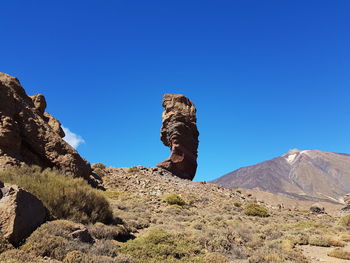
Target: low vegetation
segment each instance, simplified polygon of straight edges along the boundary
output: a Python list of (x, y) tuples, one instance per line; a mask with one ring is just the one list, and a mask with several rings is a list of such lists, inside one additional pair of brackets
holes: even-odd
[[(99, 262), (103, 263), (112, 262), (121, 262), (119, 261), (111, 261), (118, 256), (118, 246), (113, 240), (117, 239), (122, 240), (128, 233), (122, 227), (116, 226), (106, 226), (100, 223), (91, 226), (87, 229), (82, 225), (70, 221), (62, 220), (58, 220), (46, 223), (37, 229), (26, 241), (20, 250), (38, 257), (48, 257), (65, 262)], [(82, 230), (86, 233), (89, 233), (95, 239), (91, 240), (86, 238), (77, 237), (71, 234), (78, 230)], [(74, 261), (81, 257), (82, 261)]]
[(170, 194), (165, 195), (162, 199), (167, 203), (171, 205), (175, 205), (182, 206), (186, 205), (186, 201), (185, 200), (181, 198), (182, 197), (174, 193), (172, 193)]
[(251, 216), (266, 217), (270, 216), (268, 211), (266, 207), (259, 205), (255, 203), (248, 203), (244, 208), (244, 213), (247, 215)]
[(339, 223), (341, 226), (348, 227), (350, 228), (350, 214), (344, 216), (342, 216), (339, 221)]
[(104, 196), (94, 189), (84, 180), (80, 178), (73, 178), (60, 174), (58, 171), (49, 169), (42, 170), (40, 167), (30, 167), (12, 168), (0, 172), (0, 180), (9, 183), (15, 184), (25, 189), (33, 194), (41, 200), (54, 218), (61, 219), (69, 219), (77, 222), (88, 223), (93, 223), (98, 221), (108, 223), (112, 221), (113, 217), (112, 211), (108, 202)]
[[(104, 179), (104, 185), (107, 191), (98, 191), (109, 203), (115, 215), (121, 218), (119, 225), (110, 225), (99, 222), (82, 224), (66, 220), (56, 220), (46, 223), (40, 227), (16, 250), (4, 247), (6, 251), (0, 254), (0, 263), (49, 263), (44, 258), (51, 258), (52, 263), (113, 263), (226, 263), (232, 262), (257, 263), (309, 263), (310, 261), (303, 253), (299, 246), (306, 245), (329, 247), (331, 256), (345, 258), (347, 254), (347, 244), (350, 240), (347, 224), (338, 224), (338, 218), (327, 214), (318, 215), (307, 212), (269, 207), (269, 209), (257, 203), (255, 196), (248, 197), (235, 191), (204, 184), (177, 179), (163, 174), (159, 175), (144, 168), (140, 167), (137, 172), (130, 173), (124, 168), (106, 168), (106, 175)], [(80, 229), (87, 232), (94, 240), (83, 241), (72, 233)], [(344, 247), (333, 252), (334, 247)]]
[(173, 234), (161, 229), (155, 229), (148, 232), (148, 234), (139, 238), (127, 242), (121, 246), (120, 251), (122, 253), (131, 255), (133, 258), (137, 258), (139, 263), (152, 263), (165, 262), (169, 263), (176, 262), (196, 262), (200, 263), (200, 248), (189, 238), (181, 234)]

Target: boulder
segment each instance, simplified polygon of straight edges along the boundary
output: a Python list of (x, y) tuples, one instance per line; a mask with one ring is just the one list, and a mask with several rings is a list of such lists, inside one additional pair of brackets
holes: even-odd
[(193, 103), (186, 97), (180, 94), (165, 94), (163, 98), (163, 103), (164, 111), (162, 117), (161, 139), (165, 146), (171, 147), (171, 156), (166, 160), (156, 165), (159, 167), (164, 168), (180, 178), (192, 180), (195, 175), (197, 167), (197, 151), (199, 143), (198, 139), (199, 133), (197, 129), (196, 118), (196, 109)]
[(0, 72), (0, 168), (5, 168), (9, 165), (20, 165), (24, 164), (31, 165), (37, 165), (44, 168), (57, 168), (75, 177), (82, 177), (88, 180), (92, 171), (89, 163), (80, 156), (75, 149), (63, 140), (64, 134), (59, 121), (45, 111), (47, 103), (44, 96), (40, 94), (28, 97), (17, 78), (8, 75)]
[(88, 231), (89, 230), (85, 227), (82, 227), (69, 234), (69, 238), (70, 237), (74, 239), (81, 241), (79, 242), (89, 243), (93, 243), (94, 241), (94, 240)]
[(323, 214), (325, 213), (325, 209), (321, 204), (317, 203), (313, 204), (310, 208), (310, 212), (312, 213), (319, 214)]
[(30, 193), (15, 185), (3, 184), (0, 190), (0, 232), (6, 240), (7, 240), (16, 247), (38, 227), (43, 223), (44, 223), (47, 217), (47, 211), (40, 200)]

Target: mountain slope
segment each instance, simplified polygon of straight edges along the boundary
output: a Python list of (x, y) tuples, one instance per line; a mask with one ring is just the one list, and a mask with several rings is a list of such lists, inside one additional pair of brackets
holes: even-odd
[(342, 202), (342, 197), (346, 194), (350, 192), (350, 155), (316, 150), (310, 150), (302, 151), (294, 149), (282, 156), (255, 165), (242, 168), (227, 174), (211, 182), (229, 188), (235, 188), (256, 189), (277, 194), (282, 194), (303, 200)]

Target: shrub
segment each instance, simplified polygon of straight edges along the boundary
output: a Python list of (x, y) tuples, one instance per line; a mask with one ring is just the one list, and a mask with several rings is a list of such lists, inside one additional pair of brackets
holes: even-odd
[(328, 256), (337, 258), (341, 259), (350, 260), (350, 251), (347, 251), (343, 249), (337, 248), (335, 249), (334, 249), (327, 253)]
[(43, 263), (47, 262), (29, 253), (27, 253), (18, 249), (12, 249), (14, 250), (9, 250), (5, 252), (0, 254), (0, 262), (3, 263)]
[(55, 170), (47, 169), (43, 170), (38, 167), (34, 166), (32, 167), (10, 168), (7, 170), (0, 172), (0, 180), (9, 183), (15, 184), (25, 189), (33, 194), (41, 200), (48, 209), (53, 217), (61, 219), (69, 219), (78, 222), (86, 223), (100, 221), (106, 223), (110, 222), (113, 217), (112, 211), (108, 202), (103, 195), (93, 188), (84, 180), (80, 178), (72, 178), (61, 174)]
[(186, 205), (186, 202), (178, 195), (174, 193), (166, 195), (162, 198), (165, 202), (166, 202), (171, 205), (175, 205), (182, 206)]
[(205, 261), (203, 262), (208, 263), (230, 263), (230, 262), (227, 258), (222, 255), (218, 253), (208, 253), (205, 257)]
[(136, 167), (132, 167), (128, 168), (127, 172), (130, 173), (134, 173), (139, 172), (139, 167), (135, 166)]
[(307, 220), (303, 221), (302, 221), (295, 223), (296, 224), (292, 225), (292, 228), (294, 228), (298, 230), (301, 230), (321, 228), (324, 227), (318, 222)]
[(159, 229), (154, 229), (144, 236), (142, 236), (134, 240), (131, 240), (121, 245), (120, 250), (121, 253), (130, 255), (135, 258), (141, 263), (152, 263), (165, 262), (169, 263), (174, 262), (197, 262), (194, 260), (199, 260), (199, 255), (200, 251), (199, 247), (195, 245), (193, 241), (187, 237), (182, 235), (171, 234), (163, 230)]
[(268, 217), (269, 215), (267, 208), (263, 206), (259, 205), (255, 203), (250, 203), (246, 205), (244, 209), (244, 213), (247, 215), (252, 216), (264, 217)]
[(101, 194), (108, 198), (113, 199), (118, 199), (123, 197), (127, 197), (130, 196), (130, 193), (126, 192), (120, 192), (110, 189), (108, 189), (104, 191), (100, 191)]
[[(71, 262), (113, 262), (109, 258), (117, 256), (118, 245), (114, 241), (105, 239), (99, 240), (95, 240), (95, 242), (84, 242), (78, 238), (75, 238), (72, 233), (80, 229), (84, 229), (84, 226), (70, 221), (62, 220), (57, 220), (46, 223), (41, 226), (29, 237), (21, 248), (24, 251), (39, 257), (48, 257), (62, 261)], [(93, 260), (94, 256), (105, 257), (105, 261), (99, 260), (101, 261)], [(80, 257), (84, 257), (82, 261), (73, 261)]]
[(350, 227), (350, 214), (344, 216), (342, 216), (339, 221), (339, 224), (342, 226), (346, 227)]
[(98, 223), (88, 226), (89, 234), (90, 232), (92, 236), (97, 239), (103, 239), (112, 240), (125, 241), (129, 239), (130, 239), (130, 234), (127, 228), (126, 228), (122, 225), (116, 225), (118, 226), (110, 225), (106, 225), (98, 222)]
[(234, 206), (239, 208), (240, 207), (243, 205), (239, 202), (234, 202)]
[(331, 245), (329, 241), (325, 238), (321, 236), (311, 236), (308, 241), (309, 245), (315, 246), (326, 247), (330, 247)]

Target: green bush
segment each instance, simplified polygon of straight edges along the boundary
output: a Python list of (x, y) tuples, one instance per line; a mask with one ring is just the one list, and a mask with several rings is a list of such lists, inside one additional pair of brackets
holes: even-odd
[(266, 207), (259, 205), (255, 203), (250, 203), (245, 206), (244, 211), (245, 214), (250, 216), (267, 217), (269, 216), (269, 213)]
[(342, 226), (346, 227), (350, 227), (350, 214), (344, 216), (342, 216), (339, 221), (339, 224)]
[(165, 202), (166, 202), (171, 205), (175, 205), (182, 206), (186, 205), (186, 202), (178, 195), (174, 193), (166, 195), (162, 198)]
[(113, 219), (112, 211), (108, 202), (104, 196), (94, 189), (84, 180), (80, 178), (72, 178), (61, 174), (55, 170), (47, 169), (43, 170), (38, 167), (34, 166), (32, 167), (11, 168), (0, 172), (0, 180), (9, 183), (15, 184), (25, 189), (33, 194), (41, 200), (54, 218), (63, 219), (69, 219), (77, 222), (86, 223), (90, 222), (94, 223), (98, 221), (108, 223)]
[(164, 230), (156, 229), (151, 231), (146, 235), (122, 244), (119, 250), (121, 253), (131, 255), (133, 258), (138, 259), (138, 263), (152, 263), (165, 262), (169, 263), (176, 262), (204, 262), (200, 260), (200, 249), (192, 240), (187, 237), (169, 233)]

